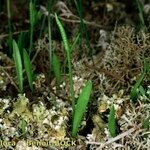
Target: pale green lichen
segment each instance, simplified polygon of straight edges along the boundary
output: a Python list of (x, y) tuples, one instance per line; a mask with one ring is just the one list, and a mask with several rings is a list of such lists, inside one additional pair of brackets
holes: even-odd
[(13, 110), (9, 116), (10, 119), (14, 119), (15, 115), (16, 115), (22, 118), (26, 121), (28, 122), (31, 118), (32, 120), (32, 114), (29, 109), (28, 107), (29, 101), (29, 99), (25, 97), (25, 94), (21, 95), (20, 93), (18, 96), (18, 98), (16, 102), (14, 102), (13, 106)]
[(46, 108), (42, 102), (37, 103), (39, 104), (34, 104), (33, 107), (33, 117), (36, 122), (39, 123), (44, 122), (42, 121), (46, 118), (44, 117), (47, 117), (48, 113), (48, 109), (47, 111)]

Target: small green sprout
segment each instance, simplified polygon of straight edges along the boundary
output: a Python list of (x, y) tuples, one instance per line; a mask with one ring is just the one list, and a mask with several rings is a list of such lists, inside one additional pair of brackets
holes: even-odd
[(53, 53), (52, 62), (53, 69), (56, 79), (58, 87), (59, 86), (61, 82), (61, 76), (60, 63), (59, 59), (55, 53)]
[(144, 66), (142, 74), (140, 76), (133, 87), (131, 91), (130, 96), (133, 102), (135, 102), (137, 99), (139, 95), (139, 93), (142, 93), (143, 96), (144, 90), (144, 89), (141, 84), (142, 84), (142, 82), (147, 74), (149, 74), (150, 70), (149, 72), (150, 68), (150, 65), (147, 59), (145, 57), (144, 62)]
[(81, 93), (78, 99), (74, 112), (73, 120), (72, 131), (72, 136), (75, 137), (76, 137), (77, 132), (82, 120), (84, 114), (86, 110), (87, 105), (89, 101), (90, 96), (92, 89), (92, 83), (90, 79), (88, 82), (87, 80), (87, 82), (84, 88), (83, 88)]
[(117, 132), (116, 128), (116, 124), (115, 113), (115, 109), (113, 104), (110, 109), (110, 111), (108, 121), (108, 128), (110, 133), (112, 137), (115, 137), (116, 135), (116, 130)]
[(26, 50), (24, 48), (23, 53), (24, 66), (26, 71), (26, 72), (29, 84), (31, 90), (33, 91), (33, 72), (31, 62), (28, 54)]
[(17, 44), (15, 40), (13, 40), (13, 55), (15, 63), (16, 72), (18, 81), (19, 91), (21, 93), (23, 93), (23, 71), (21, 57), (19, 49)]

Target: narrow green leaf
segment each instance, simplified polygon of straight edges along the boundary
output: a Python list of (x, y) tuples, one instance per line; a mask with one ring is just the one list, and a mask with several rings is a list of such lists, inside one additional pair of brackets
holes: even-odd
[(26, 134), (27, 130), (27, 122), (23, 119), (21, 120), (20, 121), (18, 125), (18, 129), (19, 128), (21, 132), (21, 136), (24, 136)]
[(16, 72), (18, 81), (19, 88), (19, 92), (21, 92), (22, 94), (23, 90), (23, 75), (22, 64), (21, 57), (17, 43), (16, 44), (15, 40), (13, 40), (13, 55), (15, 63)]
[(142, 82), (145, 77), (146, 73), (144, 71), (140, 76), (138, 80), (136, 82), (131, 91), (130, 96), (133, 101), (135, 101), (138, 97), (139, 90), (139, 86), (140, 86)]
[[(70, 54), (72, 58), (72, 54), (75, 47), (77, 43), (78, 42), (81, 35), (79, 32), (78, 34), (75, 38), (75, 41), (74, 39), (72, 46), (71, 44)], [(66, 66), (67, 60), (67, 59), (66, 57), (64, 64), (64, 66)]]
[(28, 54), (26, 50), (24, 48), (23, 53), (24, 66), (26, 71), (26, 72), (29, 84), (31, 90), (33, 91), (33, 74), (31, 62)]
[(34, 27), (35, 19), (35, 10), (34, 5), (32, 1), (33, 0), (30, 0), (29, 7), (30, 23), (32, 27), (33, 25)]
[(31, 54), (33, 45), (33, 37), (34, 25), (36, 24), (37, 16), (37, 11), (36, 11), (34, 3), (33, 4), (32, 0), (30, 0), (29, 7), (29, 13), (30, 27), (30, 39), (29, 52), (29, 56)]
[(68, 40), (64, 29), (61, 23), (58, 18), (57, 14), (55, 14), (55, 18), (56, 22), (61, 34), (63, 42), (67, 55), (67, 56), (70, 60), (70, 49)]
[(149, 73), (149, 68), (150, 68), (148, 60), (145, 58), (144, 59), (143, 72), (140, 76), (138, 80), (137, 78), (137, 80), (131, 91), (130, 96), (131, 99), (133, 99), (131, 100), (135, 102), (138, 97), (139, 91), (141, 91), (142, 90), (140, 86), (141, 86), (142, 82), (144, 79), (147, 73)]
[(143, 72), (147, 73), (147, 72), (149, 69), (149, 63), (147, 58), (144, 58), (144, 65)]
[(90, 79), (88, 82), (87, 80), (87, 82), (84, 88), (83, 88), (81, 93), (77, 102), (77, 104), (75, 108), (73, 119), (72, 132), (72, 136), (75, 137), (76, 137), (77, 132), (82, 120), (84, 114), (86, 110), (87, 105), (89, 101), (90, 96), (92, 89), (92, 83)]
[(144, 87), (140, 85), (139, 87), (139, 91), (140, 95), (144, 96), (145, 94), (146, 96), (146, 92), (144, 88), (142, 88)]
[(58, 85), (60, 85), (61, 81), (61, 74), (60, 67), (60, 63), (59, 59), (56, 54), (53, 53), (52, 64), (54, 72), (56, 79)]
[(75, 40), (74, 40), (70, 50), (72, 51), (70, 53), (72, 54), (73, 51), (81, 35), (80, 33), (76, 36)]
[(75, 101), (74, 94), (73, 79), (72, 71), (71, 60), (71, 52), (68, 40), (64, 29), (61, 23), (58, 18), (57, 14), (55, 14), (55, 17), (56, 23), (60, 31), (62, 38), (64, 46), (67, 56), (68, 65), (69, 71), (69, 75), (70, 89), (70, 93), (72, 100), (72, 106), (74, 112)]
[(142, 3), (138, 0), (136, 0), (138, 11), (139, 9), (139, 18), (141, 25), (142, 28), (145, 26), (144, 15), (143, 11), (144, 13), (144, 7)]
[(115, 105), (111, 106), (108, 120), (108, 128), (110, 133), (112, 137), (115, 137), (116, 135), (116, 123), (115, 114), (115, 110), (114, 106)]
[(150, 117), (149, 117), (145, 119), (143, 123), (143, 128), (145, 129), (149, 129), (150, 119)]
[[(21, 32), (19, 35), (18, 40), (17, 44), (18, 42), (18, 47), (20, 51), (21, 55), (22, 54), (23, 57), (23, 48), (25, 47), (25, 42), (23, 42), (27, 39), (25, 39), (26, 37), (26, 33), (22, 31)], [(22, 53), (21, 53), (21, 52), (22, 52)]]
[(143, 69), (145, 73), (149, 74), (150, 72), (150, 64), (147, 58), (144, 58), (144, 69)]

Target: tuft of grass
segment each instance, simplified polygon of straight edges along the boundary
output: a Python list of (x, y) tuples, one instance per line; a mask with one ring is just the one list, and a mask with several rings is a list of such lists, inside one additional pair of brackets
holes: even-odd
[(29, 55), (28, 54), (26, 50), (24, 48), (23, 51), (23, 57), (22, 59), (21, 56), (20, 52), (18, 46), (18, 45), (14, 39), (13, 42), (13, 55), (15, 63), (16, 72), (18, 81), (18, 85), (19, 89), (18, 87), (20, 93), (23, 93), (23, 71), (22, 60), (23, 58), (23, 61), (24, 65), (28, 80), (29, 84), (31, 90), (33, 91), (33, 73), (32, 66)]
[(18, 81), (19, 91), (21, 93), (23, 93), (23, 71), (21, 57), (19, 49), (17, 44), (15, 40), (13, 40), (13, 56), (15, 63), (16, 72)]
[(108, 128), (110, 133), (112, 137), (114, 137), (118, 134), (116, 132), (117, 130), (116, 122), (115, 115), (115, 109), (113, 104), (110, 109), (110, 111), (108, 121)]
[(90, 79), (88, 82), (87, 80), (87, 82), (84, 88), (83, 88), (81, 93), (78, 99), (77, 103), (75, 107), (73, 119), (72, 130), (72, 137), (76, 137), (77, 132), (82, 120), (84, 114), (86, 110), (87, 105), (89, 101), (90, 96), (92, 89), (92, 83)]
[(33, 91), (33, 73), (32, 66), (29, 55), (28, 54), (26, 50), (24, 48), (23, 53), (23, 57), (24, 65), (26, 72), (29, 84), (31, 91)]
[(89, 100), (90, 94), (92, 90), (92, 84), (91, 80), (88, 81), (85, 86), (82, 90), (82, 93), (81, 93), (77, 102), (76, 107), (75, 104), (75, 100), (74, 91), (72, 74), (71, 59), (71, 54), (73, 49), (71, 50), (69, 45), (67, 37), (64, 29), (60, 21), (59, 20), (57, 15), (55, 13), (55, 18), (56, 22), (61, 34), (63, 41), (64, 46), (67, 56), (68, 65), (69, 71), (69, 75), (70, 89), (70, 93), (72, 100), (72, 106), (73, 110), (72, 117), (72, 137), (76, 137), (78, 129), (80, 125), (84, 114), (86, 110), (87, 105)]

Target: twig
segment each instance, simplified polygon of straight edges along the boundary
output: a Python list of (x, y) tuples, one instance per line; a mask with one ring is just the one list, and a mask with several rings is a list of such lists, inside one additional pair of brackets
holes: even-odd
[[(87, 25), (96, 27), (105, 29), (108, 28), (101, 25), (97, 24), (94, 22), (90, 22), (83, 19), (83, 22)], [(61, 17), (60, 18), (60, 19), (66, 22), (76, 23), (80, 23), (80, 20), (68, 19)]]
[[(64, 21), (67, 22), (76, 23), (80, 23), (81, 22), (79, 17), (78, 17), (75, 15), (71, 13), (69, 13), (69, 16), (67, 13), (63, 13), (61, 14), (60, 14), (59, 18)], [(94, 22), (90, 22), (83, 19), (83, 22), (88, 25), (101, 28), (105, 29), (109, 28), (108, 27), (97, 24)], [(45, 15), (48, 16), (48, 12), (46, 8), (42, 6), (39, 8), (41, 8), (41, 12)], [(77, 18), (76, 20), (74, 19), (66, 19), (69, 17), (67, 16)], [(55, 17), (52, 13), (50, 16), (54, 18)], [(66, 16), (67, 18), (62, 17), (62, 16)]]
[(34, 55), (31, 61), (32, 64), (36, 58), (38, 54), (41, 50), (38, 49)]
[(0, 64), (0, 69), (10, 69), (16, 67), (14, 66), (1, 66)]
[(2, 70), (6, 75), (11, 82), (13, 86), (14, 84), (14, 87), (18, 90), (19, 90), (17, 86), (13, 80), (7, 72), (2, 68), (1, 67)]
[(96, 145), (100, 145), (100, 147), (99, 147), (95, 150), (100, 150), (105, 147), (105, 146), (110, 144), (120, 139), (121, 139), (126, 136), (137, 130), (137, 127), (134, 127), (125, 132), (115, 137), (110, 139), (106, 142), (105, 143), (95, 142), (86, 142), (87, 144)]
[(85, 67), (86, 67), (91, 70), (96, 70), (96, 71), (104, 73), (106, 76), (110, 76), (111, 77), (117, 81), (119, 80), (119, 81), (124, 83), (124, 79), (121, 78), (123, 77), (119, 75), (114, 72), (107, 70), (103, 68), (100, 68), (94, 65), (93, 67), (93, 65), (89, 65), (85, 60), (84, 63)]
[[(0, 40), (9, 36), (9, 34), (2, 34), (4, 35), (0, 35)], [(12, 35), (16, 35), (20, 33), (21, 31), (17, 31), (17, 32), (12, 33)], [(21, 32), (28, 32), (28, 30), (24, 30), (24, 31)]]

